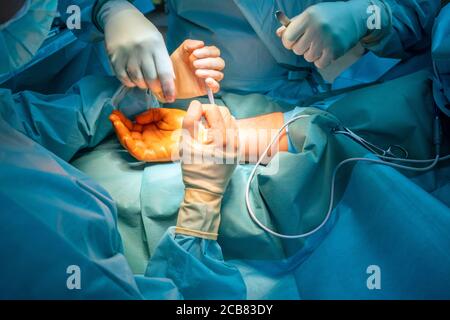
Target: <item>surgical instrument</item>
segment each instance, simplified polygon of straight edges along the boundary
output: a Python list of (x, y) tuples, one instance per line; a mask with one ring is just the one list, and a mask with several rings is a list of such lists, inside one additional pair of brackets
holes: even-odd
[(277, 19), (284, 27), (288, 27), (291, 22), (291, 20), (287, 17), (283, 11), (279, 10), (275, 12), (275, 15)]
[[(362, 145), (369, 150), (375, 154), (379, 156), (386, 156), (394, 158), (403, 159), (408, 159), (409, 155), (408, 151), (400, 145), (390, 145), (386, 150), (366, 140), (352, 131), (348, 128), (344, 127), (345, 128), (335, 130), (334, 133), (337, 134), (342, 134), (347, 136), (351, 138)], [(397, 154), (394, 152), (397, 151)]]
[(207, 85), (207, 91), (208, 99), (210, 104), (215, 105), (215, 101), (213, 93), (211, 89), (211, 87), (210, 89)]
[[(200, 126), (201, 124), (201, 128), (205, 133), (203, 136), (202, 142), (206, 144), (208, 140), (208, 136), (207, 131), (208, 125), (206, 120), (204, 116), (202, 116)], [(214, 105), (215, 105), (215, 101), (213, 93), (210, 87), (205, 83), (206, 85), (209, 104)]]

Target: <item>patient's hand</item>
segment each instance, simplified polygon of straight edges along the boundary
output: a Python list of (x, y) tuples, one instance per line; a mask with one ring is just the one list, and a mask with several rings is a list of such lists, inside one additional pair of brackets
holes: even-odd
[[(214, 93), (218, 92), (220, 88), (219, 82), (223, 79), (223, 73), (221, 72), (225, 67), (225, 62), (220, 56), (220, 50), (214, 46), (206, 46), (202, 41), (192, 40), (185, 40), (175, 52), (171, 56), (171, 60), (173, 64), (175, 75), (176, 99), (187, 99), (195, 97), (203, 96), (207, 94), (207, 86), (211, 88)], [(151, 89), (160, 101), (164, 103), (164, 96), (159, 82), (155, 82)]]
[(121, 112), (116, 110), (111, 114), (109, 118), (113, 125), (119, 140), (125, 149), (127, 149), (132, 156), (141, 161), (152, 162), (165, 162), (177, 160), (172, 157), (178, 154), (179, 142), (183, 120), (186, 113), (184, 110), (163, 108), (155, 108), (147, 111), (135, 117), (135, 123), (125, 117)]

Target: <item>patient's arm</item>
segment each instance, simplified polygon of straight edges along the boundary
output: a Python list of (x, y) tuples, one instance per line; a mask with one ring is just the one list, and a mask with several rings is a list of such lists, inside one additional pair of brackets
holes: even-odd
[[(284, 125), (283, 113), (277, 112), (250, 118), (238, 120), (240, 144), (240, 160), (246, 162), (255, 163), (263, 153), (279, 130)], [(286, 131), (285, 129), (284, 131), (278, 140), (278, 144), (276, 144), (270, 149), (266, 158), (262, 163), (266, 163), (279, 151), (288, 151), (288, 139)]]
[[(166, 162), (178, 160), (178, 147), (181, 127), (183, 119), (186, 113), (183, 109), (154, 108), (147, 111), (137, 116), (134, 122), (128, 119), (119, 111), (114, 111), (110, 117), (119, 140), (125, 149), (127, 149), (132, 156), (141, 161), (152, 162)], [(240, 148), (240, 162), (246, 162), (255, 163), (271, 141), (274, 136), (283, 125), (283, 113), (272, 113), (265, 115), (259, 116), (252, 118), (242, 119), (237, 121), (239, 130)], [(263, 162), (265, 163), (279, 151), (288, 151), (288, 143), (286, 131), (281, 136), (277, 145), (269, 153), (269, 157)]]

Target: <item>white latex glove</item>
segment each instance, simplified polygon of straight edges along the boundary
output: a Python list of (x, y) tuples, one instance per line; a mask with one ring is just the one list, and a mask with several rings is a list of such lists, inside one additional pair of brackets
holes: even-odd
[(381, 32), (372, 32), (368, 28), (368, 21), (371, 15), (367, 12), (370, 6), (375, 5), (380, 8), (381, 20), (381, 29), (386, 29), (390, 24), (390, 13), (387, 9), (384, 3), (378, 0), (351, 0), (347, 1), (325, 2), (308, 7), (304, 12), (292, 19), (288, 27), (280, 27), (277, 31), (277, 35), (281, 37), (283, 44), (287, 49), (292, 50), (295, 54), (304, 56), (305, 60), (315, 64), (317, 68), (321, 69), (325, 68), (335, 60), (341, 57), (358, 44), (363, 38), (368, 37), (367, 41), (373, 41), (370, 36), (381, 34)]
[[(238, 137), (238, 128), (235, 120), (231, 115), (227, 108), (214, 105), (203, 105), (197, 101), (192, 101), (183, 122), (183, 131), (180, 146), (182, 175), (185, 188), (185, 195), (179, 211), (175, 233), (216, 240), (220, 221), (220, 210), (222, 198), (237, 164), (239, 146)], [(206, 132), (201, 123), (202, 117), (206, 118)]]
[(175, 95), (174, 70), (166, 47), (162, 35), (152, 23), (138, 10), (131, 4), (124, 0), (115, 0), (105, 3), (102, 7), (98, 15), (98, 19), (101, 26), (104, 30), (106, 46), (110, 59), (117, 77), (125, 86), (130, 87), (137, 86), (142, 89), (149, 89), (161, 86), (164, 94), (165, 101), (172, 102), (175, 100)]

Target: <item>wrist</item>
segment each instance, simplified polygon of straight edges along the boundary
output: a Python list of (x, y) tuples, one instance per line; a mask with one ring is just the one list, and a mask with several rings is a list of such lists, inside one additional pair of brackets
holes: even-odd
[(177, 220), (177, 224), (175, 229), (175, 233), (213, 240), (217, 239), (220, 222), (220, 210), (222, 198), (222, 195), (211, 192), (201, 189), (186, 188), (184, 199), (180, 207)]
[[(284, 123), (283, 113), (277, 112), (253, 118), (243, 119), (237, 121), (239, 132), (239, 139), (240, 151), (239, 158), (241, 162), (246, 162), (255, 163), (267, 148)], [(288, 150), (288, 139), (286, 129), (284, 129), (278, 140), (269, 151), (266, 158), (262, 163), (268, 163), (273, 156), (280, 151), (284, 152)]]

